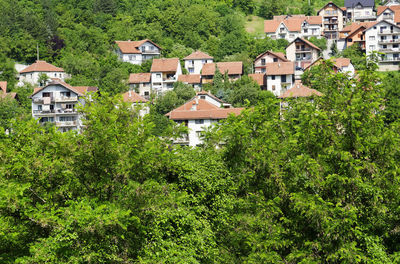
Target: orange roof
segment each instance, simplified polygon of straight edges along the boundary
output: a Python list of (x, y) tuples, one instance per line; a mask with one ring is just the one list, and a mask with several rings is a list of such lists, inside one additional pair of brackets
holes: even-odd
[(244, 108), (220, 108), (208, 102), (204, 99), (193, 99), (181, 106), (173, 110), (166, 114), (170, 119), (175, 120), (184, 120), (205, 119), (225, 119), (231, 114), (239, 115)]
[(146, 102), (148, 101), (144, 98), (140, 96), (140, 95), (133, 91), (129, 91), (127, 92), (122, 94), (123, 100), (124, 102), (135, 103)]
[(24, 69), (25, 70), (20, 71), (20, 73), (37, 72), (64, 72), (63, 68), (60, 68), (48, 63), (45, 61), (37, 60), (37, 61)]
[(261, 73), (255, 73), (253, 74), (249, 74), (247, 75), (251, 78), (261, 86), (263, 86), (265, 81), (265, 74)]
[(122, 53), (131, 54), (140, 54), (142, 53), (139, 47), (146, 42), (150, 42), (151, 43), (160, 49), (162, 48), (150, 40), (148, 39), (144, 39), (146, 40), (134, 41), (129, 41), (131, 40), (125, 41), (115, 41)]
[(179, 75), (178, 77), (178, 81), (185, 83), (192, 84), (200, 84), (201, 82), (201, 75), (199, 74), (192, 74), (188, 75)]
[(42, 87), (34, 88), (34, 91), (31, 97), (36, 94), (40, 91), (46, 88), (51, 85), (60, 85), (78, 94), (78, 96), (84, 96), (85, 93), (93, 91), (97, 91), (98, 89), (97, 87), (89, 86), (72, 86), (58, 79), (54, 78), (51, 78), (52, 82), (48, 83), (46, 86)]
[(131, 73), (129, 77), (129, 84), (149, 83), (151, 82), (151, 73)]
[(294, 74), (295, 70), (295, 62), (273, 62), (271, 63), (266, 63), (266, 74), (267, 76), (274, 75), (281, 75)]
[(300, 97), (309, 97), (314, 95), (318, 96), (322, 96), (323, 94), (316, 90), (303, 85), (301, 81), (302, 80), (296, 80), (294, 86), (290, 89), (285, 92), (280, 96), (277, 98), (290, 98), (295, 97), (293, 98)]
[(344, 7), (344, 9), (340, 7), (331, 1), (329, 2), (316, 13), (318, 14), (324, 9), (330, 5), (330, 4), (335, 6), (337, 8), (343, 12), (345, 9)]
[(288, 46), (289, 46), (293, 43), (299, 40), (300, 41), (301, 41), (313, 48), (318, 50), (322, 50), (321, 49), (309, 41), (303, 38), (301, 38), (297, 37), (296, 39), (291, 42)]
[(338, 58), (334, 59), (335, 66), (339, 68), (348, 67), (351, 63), (350, 59), (348, 58)]
[(267, 33), (275, 33), (278, 27), (281, 23), (280, 21), (274, 20), (265, 20), (264, 23), (264, 32)]
[(400, 10), (400, 5), (394, 5), (390, 6), (378, 6), (377, 9), (377, 16), (378, 16), (384, 12), (384, 11), (388, 9), (392, 11), (393, 12), (397, 12), (395, 11)]
[(203, 59), (213, 59), (213, 57), (212, 57), (206, 53), (202, 52), (198, 50), (196, 51), (184, 58), (184, 60), (188, 60)]
[(0, 92), (2, 89), (3, 93), (7, 93), (7, 81), (0, 81)]
[(322, 24), (322, 17), (320, 16), (308, 16), (306, 20), (308, 24), (315, 25)]
[(256, 57), (255, 61), (259, 59), (264, 56), (264, 55), (268, 53), (269, 54), (275, 57), (284, 61), (289, 61), (286, 57), (284, 53), (280, 52), (277, 52), (267, 51), (261, 54)]
[(202, 71), (202, 75), (214, 75), (215, 71), (215, 65), (217, 65), (219, 71), (223, 74), (228, 71), (228, 75), (241, 75), (243, 72), (243, 64), (240, 60), (240, 62), (219, 62), (215, 64), (216, 63), (207, 63), (203, 65)]
[(179, 58), (163, 58), (159, 59), (154, 59), (152, 63), (151, 72), (176, 72), (178, 68), (179, 60)]
[(274, 16), (274, 20), (265, 20), (264, 23), (264, 32), (269, 33), (275, 33), (281, 23), (283, 23), (289, 31), (295, 31), (300, 32), (302, 24), (305, 20), (308, 24), (315, 25), (322, 24), (322, 17), (318, 16), (317, 16), (316, 16), (294, 15), (296, 16)]
[(357, 31), (362, 27), (366, 28), (365, 29), (369, 28), (373, 26), (378, 22), (374, 21), (371, 21), (373, 22), (354, 22), (349, 25), (348, 25), (342, 29), (343, 30), (339, 32), (349, 32), (348, 35), (349, 36), (353, 34)]
[(4, 93), (0, 91), (0, 98), (4, 98), (2, 99), (9, 97), (9, 98), (14, 99), (16, 98), (16, 94), (15, 92), (5, 93)]

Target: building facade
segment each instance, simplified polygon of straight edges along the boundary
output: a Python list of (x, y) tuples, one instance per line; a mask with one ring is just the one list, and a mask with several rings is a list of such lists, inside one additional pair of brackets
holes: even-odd
[(321, 49), (309, 41), (305, 39), (299, 38), (297, 38), (288, 45), (286, 49), (286, 55), (288, 60), (295, 62), (296, 69), (303, 69), (313, 62), (318, 59)]
[(317, 14), (322, 17), (322, 19), (323, 35), (328, 39), (338, 39), (339, 37), (339, 31), (343, 29), (345, 22), (346, 17), (345, 15), (345, 11), (341, 8), (332, 2), (328, 2), (323, 8), (319, 10)]
[(366, 22), (371, 21), (375, 21), (376, 19), (375, 6), (375, 1), (373, 0), (345, 0), (346, 14), (348, 20), (353, 21)]
[(267, 51), (263, 53), (259, 55), (258, 55), (254, 61), (254, 72), (257, 73), (265, 73), (266, 71), (266, 65), (267, 63), (278, 62), (287, 62), (289, 61), (286, 57), (284, 53), (280, 52), (277, 52)]
[(148, 100), (150, 97), (152, 91), (151, 86), (151, 73), (133, 73), (135, 74), (130, 74), (129, 79), (129, 85), (130, 89), (136, 91), (139, 95), (140, 96)]
[(235, 81), (239, 79), (243, 74), (243, 64), (240, 60), (240, 62), (226, 62), (210, 63), (204, 64), (201, 75), (202, 77), (202, 83), (212, 83), (217, 68), (222, 75), (227, 74), (230, 81)]
[(156, 94), (161, 94), (169, 90), (172, 90), (174, 84), (182, 73), (181, 65), (179, 59), (180, 58), (163, 58), (161, 59), (154, 59), (152, 64), (151, 71), (151, 86), (153, 90)]
[(43, 84), (39, 84), (39, 80), (41, 75), (43, 74), (47, 75), (48, 79), (55, 78), (57, 78), (63, 81), (67, 78), (71, 77), (69, 76), (71, 75), (66, 74), (63, 68), (57, 67), (45, 61), (37, 60), (36, 62), (28, 66), (19, 72), (19, 81), (21, 82), (21, 86), (24, 83), (28, 83), (35, 86), (45, 85)]
[(128, 62), (132, 64), (140, 65), (145, 61), (150, 59), (157, 58), (160, 56), (162, 48), (150, 40), (146, 39), (139, 41), (115, 41), (116, 45), (116, 52), (120, 60), (124, 62)]
[(267, 90), (272, 92), (276, 96), (280, 95), (292, 87), (294, 82), (295, 76), (295, 62), (273, 62), (271, 63), (267, 63), (266, 68), (266, 84)]
[(196, 51), (191, 54), (183, 59), (184, 61), (185, 68), (189, 74), (200, 74), (204, 64), (209, 63), (213, 63), (214, 59), (211, 56), (206, 53), (200, 51)]

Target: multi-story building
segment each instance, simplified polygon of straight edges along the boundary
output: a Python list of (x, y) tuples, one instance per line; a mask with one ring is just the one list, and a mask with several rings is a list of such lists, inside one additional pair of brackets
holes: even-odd
[(267, 63), (278, 62), (287, 62), (289, 61), (286, 57), (284, 53), (280, 52), (277, 52), (267, 51), (263, 53), (259, 55), (258, 55), (254, 61), (254, 72), (257, 73), (265, 73), (266, 71), (266, 65)]
[(361, 22), (374, 21), (376, 20), (375, 5), (375, 1), (373, 0), (345, 0), (344, 4), (346, 9), (346, 15), (348, 20)]
[(342, 51), (343, 50), (355, 44), (360, 46), (361, 50), (365, 50), (365, 35), (364, 30), (374, 25), (377, 22), (354, 22), (344, 27), (342, 31), (340, 31), (339, 39), (337, 44), (338, 50)]
[(148, 99), (150, 98), (151, 90), (151, 73), (134, 73), (129, 75), (129, 85), (130, 89), (138, 92), (140, 96), (144, 97), (144, 98)]
[(286, 49), (286, 56), (288, 60), (295, 62), (296, 70), (300, 69), (304, 69), (307, 66), (313, 62), (318, 59), (321, 49), (309, 41), (305, 39), (299, 38), (297, 38), (289, 44)]
[(400, 24), (400, 5), (394, 5), (390, 6), (379, 6), (377, 10), (377, 21), (381, 21), (384, 20), (392, 23), (398, 25)]
[(157, 58), (159, 57), (162, 49), (155, 43), (150, 40), (146, 39), (145, 40), (135, 41), (115, 41), (116, 45), (116, 52), (119, 58), (124, 62), (128, 62), (132, 64), (136, 64), (139, 65), (146, 60)]
[(277, 96), (281, 95), (282, 93), (291, 88), (294, 82), (295, 72), (295, 62), (273, 62), (266, 64), (266, 88)]
[(200, 74), (204, 64), (208, 63), (212, 63), (214, 61), (212, 57), (206, 53), (200, 51), (196, 51), (191, 54), (183, 59), (184, 61), (185, 69), (187, 70), (189, 74)]
[(379, 64), (379, 70), (399, 70), (400, 56), (400, 27), (395, 25), (389, 22), (383, 20), (370, 27), (365, 30), (366, 46), (366, 54), (368, 55), (375, 51), (382, 53), (380, 57)]
[(188, 134), (173, 141), (177, 144), (192, 146), (196, 146), (203, 143), (202, 136), (203, 131), (218, 122), (219, 120), (226, 119), (230, 114), (239, 115), (243, 108), (234, 108), (207, 92), (198, 92), (196, 96), (183, 105), (166, 114), (166, 116), (178, 123), (183, 123), (189, 129)]
[(180, 58), (162, 58), (160, 59), (154, 59), (152, 64), (151, 71), (151, 87), (155, 93), (160, 94), (173, 89), (173, 83), (177, 82), (178, 78), (182, 73), (181, 65), (179, 59)]
[(47, 75), (48, 79), (55, 78), (57, 78), (64, 81), (65, 79), (70, 77), (69, 75), (65, 73), (64, 69), (62, 68), (57, 67), (51, 64), (41, 60), (37, 60), (36, 62), (28, 66), (19, 72), (19, 81), (23, 83), (27, 83), (31, 84), (35, 86), (43, 85), (44, 84), (39, 84), (39, 79), (42, 74), (43, 74)]
[(187, 75), (181, 75), (178, 77), (178, 81), (183, 83), (186, 84), (191, 85), (196, 91), (200, 91), (201, 89), (201, 75), (199, 74), (191, 74)]
[(332, 2), (328, 2), (324, 7), (319, 10), (317, 14), (322, 17), (323, 35), (328, 39), (338, 39), (339, 37), (339, 31), (342, 30), (345, 23), (346, 15), (345, 17), (345, 12), (343, 9)]
[(201, 75), (202, 77), (202, 83), (212, 83), (216, 68), (223, 74), (227, 73), (228, 77), (231, 81), (234, 81), (238, 79), (242, 76), (243, 72), (243, 63), (241, 62), (219, 62), (217, 63), (210, 63), (204, 64)]
[(32, 103), (32, 116), (41, 123), (49, 122), (54, 124), (59, 130), (63, 132), (71, 130), (80, 130), (82, 126), (81, 116), (77, 111), (78, 104), (85, 105), (85, 97), (88, 92), (97, 92), (97, 87), (92, 87), (84, 86), (74, 87), (60, 80), (54, 80), (53, 78), (52, 82), (43, 87), (34, 89), (34, 93), (31, 95)]

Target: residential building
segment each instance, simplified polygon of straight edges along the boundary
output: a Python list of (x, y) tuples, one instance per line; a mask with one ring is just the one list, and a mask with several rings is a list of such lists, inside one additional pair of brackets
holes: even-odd
[(320, 92), (314, 89), (312, 89), (302, 84), (301, 80), (296, 80), (296, 81), (293, 87), (290, 89), (286, 91), (281, 95), (278, 98), (284, 99), (289, 98), (308, 97), (315, 96), (320, 96), (324, 95)]
[(53, 78), (57, 78), (63, 81), (67, 78), (71, 77), (67, 74), (66, 74), (63, 68), (60, 68), (41, 60), (37, 60), (36, 62), (28, 66), (19, 72), (19, 77), (20, 75), (19, 81), (22, 83), (28, 83), (33, 85), (36, 86), (40, 85), (39, 83), (39, 79), (42, 74), (43, 74), (47, 75), (48, 79)]
[(384, 6), (389, 6), (400, 5), (400, 1), (398, 0), (387, 0), (386, 2), (385, 0)]
[(115, 41), (116, 45), (116, 52), (119, 58), (124, 62), (128, 62), (132, 64), (140, 65), (143, 62), (147, 60), (159, 57), (162, 49), (155, 43), (148, 39), (137, 41), (127, 40), (129, 41)]
[(200, 74), (204, 64), (208, 63), (212, 63), (214, 61), (212, 57), (206, 53), (200, 51), (196, 51), (191, 54), (183, 59), (184, 61), (185, 69), (187, 70), (189, 74)]
[(137, 109), (138, 111), (139, 109), (139, 116), (141, 116), (142, 117), (150, 112), (150, 109), (148, 105), (145, 104), (149, 101), (138, 94), (135, 92), (131, 90), (130, 90), (127, 92), (122, 94), (123, 101), (132, 105), (132, 107)]
[(179, 75), (178, 80), (178, 81), (183, 83), (186, 84), (191, 85), (196, 91), (200, 91), (201, 89), (201, 75), (199, 74), (191, 74), (187, 75)]
[(129, 85), (130, 89), (140, 93), (138, 94), (146, 99), (150, 99), (151, 90), (151, 73), (134, 73), (129, 75)]
[(340, 50), (341, 51), (355, 44), (359, 45), (363, 51), (364, 49), (365, 51), (365, 37), (364, 30), (374, 25), (377, 22), (354, 22), (344, 27), (342, 31), (340, 31), (340, 38), (337, 45), (339, 51)]
[(97, 87), (80, 86), (76, 87), (70, 85), (60, 80), (53, 80), (45, 86), (40, 88), (35, 88), (33, 93), (30, 98), (32, 99), (32, 116), (41, 123), (49, 122), (55, 124), (59, 131), (80, 130), (82, 127), (81, 116), (77, 111), (77, 105), (85, 105), (85, 97), (88, 92), (97, 92)]
[(298, 37), (320, 37), (322, 33), (322, 17), (318, 16), (311, 16), (298, 15), (294, 16), (276, 16), (271, 20), (264, 20), (264, 31), (269, 38), (276, 39), (285, 39), (289, 41), (292, 41)]
[(255, 73), (253, 74), (248, 74), (249, 77), (255, 81), (259, 85), (261, 90), (267, 90), (267, 75), (264, 73)]
[(17, 98), (17, 94), (14, 92), (7, 93), (7, 82), (5, 81), (0, 81), (0, 98), (5, 99), (3, 98), (7, 98), (16, 99)]
[(307, 66), (313, 62), (318, 59), (321, 49), (309, 41), (305, 39), (301, 38), (297, 38), (289, 44), (286, 49), (286, 55), (288, 60), (295, 62), (296, 69), (300, 69), (299, 70), (303, 69)]
[(175, 144), (178, 144), (192, 146), (196, 146), (202, 144), (202, 135), (203, 131), (219, 121), (227, 118), (230, 114), (239, 115), (243, 108), (234, 108), (212, 95), (204, 91), (199, 93), (193, 98), (183, 105), (166, 114), (166, 116), (178, 123), (183, 123), (189, 130), (188, 134), (174, 141)]
[(294, 82), (295, 72), (295, 62), (273, 62), (266, 64), (266, 90), (271, 91), (274, 95), (278, 96), (287, 90), (291, 88)]
[(339, 38), (339, 31), (343, 29), (345, 22), (346, 17), (345, 14), (346, 13), (343, 9), (332, 2), (329, 2), (322, 8), (316, 13), (323, 18), (322, 19), (323, 35), (328, 39), (335, 39), (335, 40)]
[(400, 56), (400, 27), (387, 21), (383, 20), (370, 27), (365, 30), (366, 46), (366, 54), (368, 55), (375, 51), (382, 53), (380, 56), (379, 65), (379, 70), (383, 71), (390, 70), (390, 71), (399, 70)]
[(377, 10), (377, 21), (381, 21), (384, 20), (392, 23), (398, 25), (400, 24), (400, 5), (394, 5), (390, 6), (379, 6)]
[(254, 61), (254, 72), (257, 73), (265, 73), (266, 71), (266, 65), (267, 63), (278, 62), (287, 62), (289, 61), (286, 57), (284, 53), (280, 52), (277, 52), (267, 51), (263, 53), (259, 55), (258, 55)]
[(151, 71), (151, 86), (154, 92), (158, 94), (164, 93), (166, 91), (173, 89), (173, 85), (178, 79), (178, 78), (182, 73), (181, 65), (179, 59), (180, 58), (162, 58), (160, 59), (154, 59), (152, 64)]
[(370, 21), (375, 21), (376, 19), (375, 8), (375, 1), (373, 0), (345, 0), (344, 3), (346, 10), (347, 19), (353, 21), (365, 22)]
[[(333, 69), (336, 73), (339, 72), (345, 73), (349, 74), (350, 77), (353, 77), (355, 73), (355, 69), (349, 58), (333, 58), (332, 61), (333, 65)], [(320, 63), (325, 63), (326, 60), (321, 57), (314, 62), (305, 68), (304, 71), (306, 71), (310, 69), (315, 66), (322, 64)]]
[(234, 81), (238, 79), (242, 76), (243, 72), (243, 63), (241, 62), (220, 62), (216, 63), (210, 63), (204, 64), (201, 75), (202, 77), (202, 83), (212, 83), (216, 68), (216, 66), (223, 76), (226, 72), (228, 76), (228, 78), (232, 81)]

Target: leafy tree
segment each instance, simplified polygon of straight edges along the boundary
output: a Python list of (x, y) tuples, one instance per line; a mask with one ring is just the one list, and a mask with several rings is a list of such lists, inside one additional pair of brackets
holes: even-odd
[(322, 38), (310, 37), (309, 40), (311, 42), (321, 49), (322, 51), (327, 49), (327, 42), (326, 38)]

